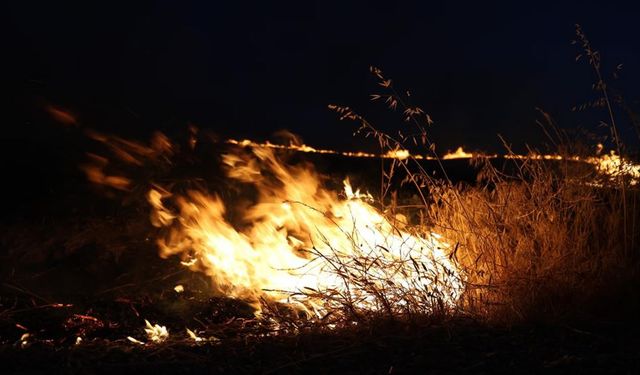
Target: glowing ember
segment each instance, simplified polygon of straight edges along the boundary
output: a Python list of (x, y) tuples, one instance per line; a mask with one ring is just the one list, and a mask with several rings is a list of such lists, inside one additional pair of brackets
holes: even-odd
[(127, 340), (135, 344), (142, 345), (144, 345), (144, 343), (130, 336), (129, 337), (128, 335)]
[(201, 337), (197, 336), (197, 334), (191, 330), (187, 328), (186, 331), (189, 337), (196, 342), (201, 342), (205, 341), (205, 339)]
[(25, 348), (29, 346), (29, 339), (31, 338), (31, 334), (29, 333), (24, 333), (20, 338), (20, 347), (24, 349)]
[(165, 326), (161, 326), (157, 324), (152, 325), (148, 320), (145, 320), (146, 327), (145, 331), (149, 340), (156, 343), (164, 342), (169, 336), (169, 332)]

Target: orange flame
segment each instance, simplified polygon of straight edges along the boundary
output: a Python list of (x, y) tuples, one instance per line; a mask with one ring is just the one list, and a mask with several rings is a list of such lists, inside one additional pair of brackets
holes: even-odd
[(599, 157), (588, 158), (587, 161), (595, 166), (597, 171), (601, 174), (613, 179), (620, 177), (627, 177), (630, 185), (637, 185), (640, 180), (640, 165), (631, 162), (619, 156), (613, 150), (609, 154), (605, 154)]
[[(450, 152), (442, 156), (441, 160), (470, 159), (476, 157), (494, 159), (498, 158), (522, 160), (541, 160), (572, 161), (586, 163), (595, 166), (596, 170), (600, 175), (610, 178), (625, 176), (629, 179), (630, 185), (636, 185), (640, 180), (640, 166), (626, 159), (622, 158), (613, 151), (608, 154), (601, 154), (603, 148), (602, 144), (597, 144), (597, 156), (591, 157), (584, 157), (567, 155), (530, 153), (525, 155), (511, 153), (503, 155), (465, 152), (462, 146), (458, 147), (455, 152)], [(405, 149), (399, 149), (391, 150), (383, 154), (377, 154), (362, 152), (337, 151), (328, 149), (318, 149), (304, 144), (298, 145), (293, 144), (285, 145), (274, 144), (269, 142), (262, 143), (249, 140), (236, 141), (232, 139), (227, 141), (227, 143), (248, 147), (258, 147), (289, 150), (308, 153), (332, 154), (350, 157), (378, 158), (402, 160), (410, 159), (421, 160), (437, 160), (434, 156), (425, 156), (411, 153)]]
[(76, 117), (67, 111), (55, 106), (51, 105), (46, 105), (45, 109), (53, 119), (59, 122), (64, 125), (71, 126), (77, 125), (77, 121)]
[[(165, 235), (157, 241), (163, 257), (178, 255), (185, 266), (210, 276), (216, 289), (225, 295), (255, 302), (266, 297), (273, 300), (299, 303), (317, 314), (337, 305), (334, 296), (349, 300), (354, 306), (370, 309), (380, 309), (378, 297), (383, 285), (394, 284), (393, 291), (385, 299), (395, 306), (402, 306), (408, 294), (423, 293), (436, 296), (448, 306), (453, 306), (461, 295), (464, 286), (459, 271), (446, 254), (451, 247), (444, 238), (423, 228), (410, 228), (402, 218), (391, 218), (374, 207), (371, 195), (354, 190), (347, 179), (341, 193), (327, 189), (311, 166), (290, 166), (277, 158), (274, 151), (280, 149), (355, 157), (407, 159), (433, 159), (426, 156), (412, 155), (408, 150), (396, 149), (381, 155), (359, 152), (344, 152), (315, 148), (302, 144), (279, 145), (268, 142), (260, 143), (249, 140), (228, 140), (227, 143), (249, 148), (222, 156), (227, 176), (238, 183), (251, 185), (257, 193), (255, 201), (241, 212), (230, 215), (230, 207), (218, 195), (202, 190), (192, 190), (182, 194), (176, 194), (158, 184), (148, 191), (147, 198), (152, 207), (151, 221), (154, 226), (165, 228)], [(144, 160), (169, 157), (173, 152), (173, 146), (163, 134), (156, 134), (150, 146), (117, 138), (91, 133), (93, 138), (107, 145), (119, 161), (129, 165), (144, 166)], [(531, 154), (527, 155), (507, 154), (505, 159), (568, 160), (593, 164), (598, 173), (612, 178), (621, 174), (631, 176), (633, 185), (640, 179), (640, 167), (613, 153), (591, 157)], [(91, 164), (84, 169), (92, 182), (123, 190), (129, 190), (130, 180), (106, 173), (108, 160), (94, 155)], [(500, 156), (467, 153), (460, 146), (455, 152), (442, 156), (444, 160), (478, 157), (495, 158)], [(241, 218), (232, 222), (228, 217)]]
[(468, 158), (472, 158), (474, 155), (472, 153), (468, 153), (463, 150), (463, 147), (458, 147), (455, 152), (446, 154), (441, 158), (444, 160), (459, 159)]
[[(226, 219), (227, 207), (218, 196), (194, 190), (184, 195), (174, 196), (154, 188), (147, 195), (153, 208), (152, 221), (156, 226), (170, 227), (168, 235), (158, 241), (162, 256), (179, 254), (191, 269), (205, 272), (211, 277), (217, 289), (226, 295), (255, 301), (264, 296), (277, 300), (299, 301), (308, 307), (326, 305), (329, 301), (310, 298), (310, 291), (327, 295), (336, 294), (345, 295), (359, 307), (374, 308), (376, 297), (365, 285), (393, 283), (397, 289), (411, 291), (426, 291), (441, 296), (445, 303), (452, 305), (461, 294), (462, 284), (457, 270), (445, 254), (450, 245), (436, 233), (409, 233), (401, 229), (370, 204), (373, 197), (352, 188), (348, 180), (344, 180), (344, 192), (340, 195), (323, 187), (320, 179), (311, 167), (289, 166), (281, 162), (269, 147), (253, 147), (251, 155), (226, 154), (223, 159), (229, 178), (253, 185), (258, 191), (257, 202), (243, 212), (243, 224), (234, 226)], [(371, 284), (351, 285), (343, 273), (362, 271), (356, 278)], [(178, 208), (177, 212), (170, 212), (164, 204), (169, 201)], [(399, 297), (396, 303), (403, 303)]]

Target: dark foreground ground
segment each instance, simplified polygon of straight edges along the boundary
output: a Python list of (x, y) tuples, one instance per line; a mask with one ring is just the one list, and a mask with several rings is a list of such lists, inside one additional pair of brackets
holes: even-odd
[(468, 321), (451, 321), (444, 323), (419, 326), (387, 323), (381, 326), (327, 334), (315, 334), (311, 333), (258, 339), (239, 337), (233, 340), (201, 345), (178, 343), (153, 345), (142, 347), (121, 341), (115, 342), (96, 340), (76, 346), (58, 348), (45, 344), (34, 344), (22, 350), (17, 344), (3, 344), (0, 353), (3, 373), (199, 373), (258, 374), (301, 373), (324, 374), (409, 374), (420, 373), (439, 374), (462, 373), (480, 374), (505, 373), (548, 373), (637, 374), (640, 369), (640, 342), (638, 325), (627, 322), (593, 322), (589, 325), (567, 326), (524, 326), (507, 329), (488, 327)]
[[(160, 259), (153, 243), (154, 229), (149, 225), (145, 206), (135, 201), (124, 204), (95, 195), (76, 168), (83, 149), (70, 150), (43, 143), (49, 150), (45, 152), (32, 144), (26, 149), (19, 144), (3, 149), (3, 158), (13, 162), (4, 164), (3, 176), (10, 176), (12, 192), (5, 195), (5, 209), (0, 228), (0, 373), (208, 373), (247, 374), (290, 373), (346, 374), (549, 373), (603, 373), (640, 374), (640, 324), (633, 312), (611, 309), (599, 315), (577, 313), (578, 317), (545, 322), (529, 322), (507, 327), (487, 324), (467, 318), (425, 319), (409, 322), (377, 320), (338, 330), (325, 330), (304, 326), (296, 332), (287, 326), (260, 323), (253, 318), (252, 310), (243, 303), (210, 295), (206, 278), (181, 268), (175, 259)], [(128, 335), (146, 343), (144, 319), (167, 326), (171, 337), (165, 343), (141, 345), (128, 341)], [(189, 328), (208, 341), (196, 343), (185, 332)], [(340, 161), (324, 165), (328, 170), (349, 169)], [(173, 291), (177, 284), (186, 286), (183, 294)], [(616, 301), (617, 307), (626, 305), (623, 301)], [(83, 341), (76, 345), (77, 336)]]

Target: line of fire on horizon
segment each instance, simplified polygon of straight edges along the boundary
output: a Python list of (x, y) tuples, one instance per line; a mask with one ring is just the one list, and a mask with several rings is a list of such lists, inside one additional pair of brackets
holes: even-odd
[[(587, 163), (595, 166), (598, 172), (611, 176), (625, 175), (631, 177), (631, 184), (636, 185), (640, 179), (640, 165), (622, 158), (612, 150), (608, 153), (601, 153), (604, 147), (598, 143), (597, 148), (599, 155), (584, 157), (574, 155), (565, 156), (557, 154), (544, 154), (530, 153), (526, 155), (512, 154), (501, 155), (495, 154), (473, 153), (465, 151), (461, 145), (454, 152), (450, 152), (442, 156), (442, 160), (482, 158), (494, 159), (543, 160), (570, 161)], [(304, 144), (299, 145), (292, 143), (288, 145), (276, 144), (269, 142), (257, 142), (247, 139), (240, 140), (230, 139), (225, 143), (246, 147), (260, 147), (289, 150), (307, 153), (330, 154), (349, 157), (395, 159), (400, 160), (412, 159), (417, 160), (439, 160), (436, 156), (413, 154), (405, 149), (395, 149), (382, 154), (378, 154), (358, 151), (339, 151), (328, 149), (315, 148)]]

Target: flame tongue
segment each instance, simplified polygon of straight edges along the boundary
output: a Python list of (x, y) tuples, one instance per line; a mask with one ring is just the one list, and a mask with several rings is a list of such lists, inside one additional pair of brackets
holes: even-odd
[[(242, 212), (243, 227), (239, 230), (226, 219), (226, 207), (218, 196), (192, 190), (183, 196), (174, 196), (153, 188), (147, 196), (153, 208), (152, 219), (153, 225), (169, 227), (168, 233), (159, 243), (163, 257), (179, 253), (184, 259), (184, 264), (211, 276), (216, 288), (225, 295), (254, 301), (264, 296), (278, 300), (287, 298), (314, 304), (330, 304), (331, 298), (318, 298), (335, 295), (348, 300), (359, 307), (375, 309), (378, 305), (380, 286), (394, 286), (384, 300), (401, 305), (410, 294), (421, 293), (436, 296), (450, 304), (458, 298), (461, 287), (456, 269), (447, 259), (445, 250), (448, 246), (437, 234), (427, 233), (426, 237), (409, 234), (391, 223), (369, 203), (373, 197), (353, 190), (347, 180), (343, 196), (324, 188), (318, 175), (310, 166), (290, 166), (281, 162), (268, 147), (255, 147), (252, 155), (225, 155), (223, 159), (229, 178), (255, 186), (258, 196), (254, 204)], [(172, 212), (163, 205), (170, 199), (179, 212)]]

